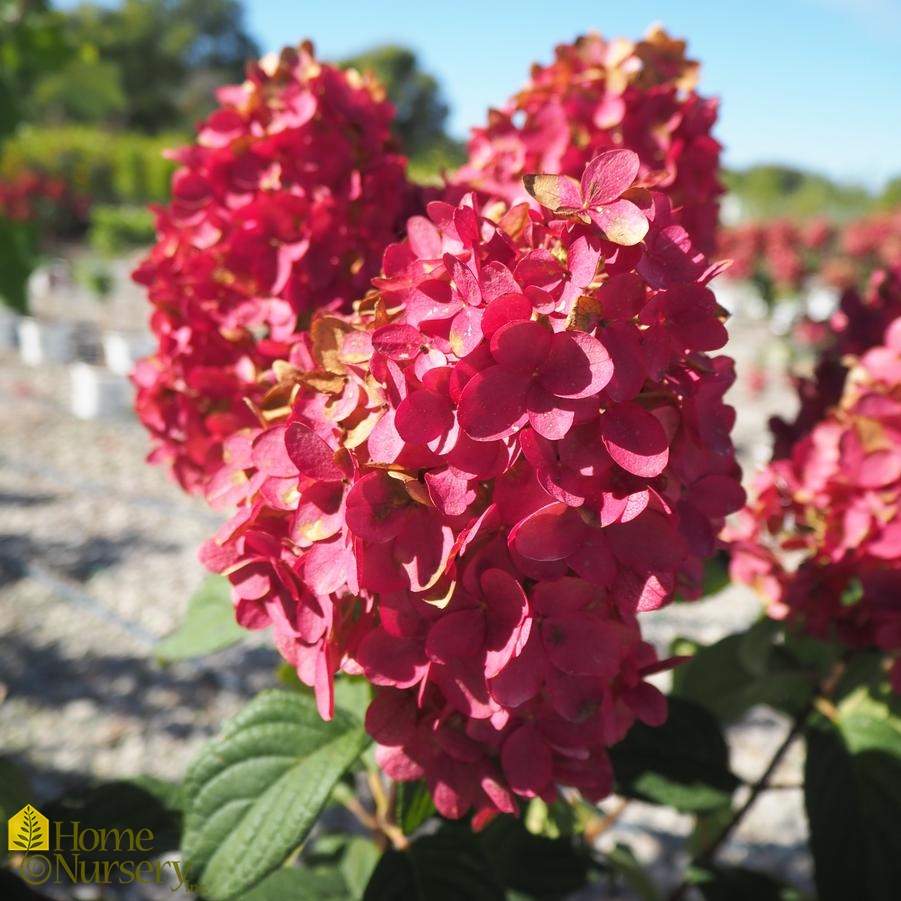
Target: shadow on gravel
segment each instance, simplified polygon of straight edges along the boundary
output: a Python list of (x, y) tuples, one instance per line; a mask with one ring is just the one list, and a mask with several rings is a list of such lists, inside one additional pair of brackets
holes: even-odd
[[(37, 646), (19, 636), (3, 635), (0, 639), (0, 682), (4, 683), (8, 697), (22, 699), (35, 706), (60, 708), (77, 701), (89, 701), (104, 715), (115, 714), (139, 719), (180, 738), (194, 731), (190, 711), (209, 707), (224, 694), (249, 698), (263, 687), (274, 684), (276, 658), (271, 648), (236, 648), (203, 658), (208, 667), (177, 664), (164, 667), (152, 658), (130, 655), (85, 653), (74, 658), (57, 644)], [(85, 619), (84, 628), (90, 628), (90, 621)]]
[(151, 539), (137, 531), (127, 531), (117, 538), (94, 537), (78, 542), (46, 541), (35, 541), (30, 536), (5, 533), (0, 533), (0, 587), (25, 578), (28, 562), (40, 562), (60, 576), (84, 583), (99, 572), (115, 566), (131, 555), (148, 552), (167, 553), (180, 551), (180, 546), (175, 543)]
[(53, 502), (57, 499), (58, 495), (46, 493), (42, 494), (27, 494), (12, 492), (0, 491), (0, 506), (10, 506), (33, 507)]

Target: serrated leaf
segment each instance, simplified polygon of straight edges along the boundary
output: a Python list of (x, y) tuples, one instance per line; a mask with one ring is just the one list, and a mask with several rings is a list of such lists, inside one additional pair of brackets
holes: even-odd
[(209, 744), (190, 767), (184, 784), (185, 816), (183, 855), (201, 871), (203, 881), (218, 901), (240, 897), (280, 865), (305, 838), (329, 798), (333, 786), (358, 757), (368, 740), (360, 724), (342, 710), (337, 710), (333, 722), (322, 721), (312, 700), (297, 693), (274, 690), (260, 694), (224, 726), (220, 737)]
[(432, 797), (424, 780), (397, 783), (396, 820), (405, 835), (411, 835), (427, 820), (437, 812)]
[(634, 725), (624, 740), (612, 748), (610, 754), (616, 779), (616, 791), (624, 796), (675, 807), (679, 810), (692, 812), (715, 809), (727, 805), (740, 780), (730, 771), (728, 748), (718, 723), (703, 707), (679, 698), (670, 698), (668, 719), (661, 727), (651, 727), (639, 722)]
[(897, 811), (901, 805), (901, 719), (894, 708), (897, 702), (884, 701), (869, 693), (856, 691), (840, 705), (836, 723), (819, 718), (812, 723), (807, 734), (808, 753), (805, 768), (805, 801), (811, 833), (811, 847), (815, 864), (815, 878), (820, 901), (837, 901), (841, 898), (865, 897), (870, 901), (888, 901), (897, 897), (897, 888), (901, 881), (901, 829), (898, 825)]
[(505, 893), (472, 833), (460, 826), (446, 825), (439, 832), (417, 839), (404, 851), (390, 849), (382, 855), (363, 896), (363, 901), (481, 901), (505, 901)]
[(246, 637), (247, 632), (237, 624), (231, 597), (229, 580), (220, 575), (208, 575), (190, 598), (185, 618), (175, 632), (158, 642), (155, 649), (156, 658), (164, 662), (169, 662), (201, 656), (230, 647)]

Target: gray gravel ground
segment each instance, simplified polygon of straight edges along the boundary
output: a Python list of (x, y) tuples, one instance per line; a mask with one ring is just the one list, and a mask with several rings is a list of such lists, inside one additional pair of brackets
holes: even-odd
[[(274, 681), (274, 656), (264, 637), (196, 663), (163, 667), (152, 658), (153, 643), (176, 626), (203, 572), (194, 555), (201, 541), (215, 530), (218, 519), (201, 502), (185, 497), (163, 472), (143, 462), (149, 445), (141, 428), (131, 417), (115, 422), (82, 422), (66, 413), (68, 369), (61, 365), (29, 370), (9, 353), (0, 357), (0, 753), (22, 764), (33, 782), (35, 799), (48, 799), (92, 778), (114, 778), (144, 773), (178, 781), (196, 750), (250, 696)], [(803, 847), (806, 831), (800, 790), (786, 789), (764, 796), (726, 848), (722, 858), (780, 872), (801, 886), (810, 883), (810, 863)], [(676, 634), (710, 642), (756, 618), (759, 604), (744, 591), (732, 587), (715, 598), (646, 616), (648, 637), (663, 648)], [(690, 831), (691, 819), (632, 802), (600, 843), (626, 842), (663, 882), (686, 862), (677, 837)], [(740, 412), (736, 440), (749, 467), (767, 458), (766, 418), (772, 410), (790, 414), (792, 399), (784, 380), (773, 375), (762, 393), (752, 395), (741, 382), (730, 397)], [(735, 770), (749, 782), (757, 778), (788, 727), (783, 719), (764, 710), (756, 710), (732, 728)], [(773, 339), (762, 322), (736, 316), (729, 349), (743, 370), (762, 363), (772, 370), (776, 361)], [(782, 784), (800, 782), (800, 748), (794, 748), (778, 775)], [(115, 318), (128, 326), (141, 314), (119, 301)], [(163, 897), (156, 892), (120, 894), (123, 898)]]

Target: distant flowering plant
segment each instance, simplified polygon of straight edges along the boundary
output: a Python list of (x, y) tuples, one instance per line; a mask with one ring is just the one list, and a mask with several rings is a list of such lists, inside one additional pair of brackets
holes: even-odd
[(881, 343), (888, 325), (901, 315), (901, 265), (874, 271), (863, 287), (849, 287), (843, 291), (838, 308), (818, 334), (814, 343), (816, 362), (812, 375), (795, 377), (800, 405), (792, 421), (775, 416), (770, 423), (774, 438), (773, 459), (790, 456), (795, 443), (802, 439), (841, 399), (850, 365), (853, 359)]
[(838, 403), (824, 412), (821, 420), (798, 436), (787, 455), (774, 461), (754, 482), (755, 496), (730, 529), (733, 577), (756, 587), (764, 597), (771, 616), (787, 620), (820, 638), (835, 638), (852, 647), (879, 647), (896, 657), (892, 679), (896, 691), (901, 691), (901, 494), (901, 317), (890, 322), (879, 345), (864, 351), (847, 375)]
[(0, 181), (0, 216), (13, 222), (34, 223), (41, 232), (58, 234), (74, 224), (83, 227), (88, 215), (90, 204), (89, 198), (75, 195), (65, 180), (36, 170), (26, 169), (11, 179)]
[(782, 295), (798, 294), (812, 277), (841, 290), (851, 290), (859, 286), (874, 272), (884, 268), (897, 268), (901, 263), (901, 213), (894, 211), (875, 214), (840, 226), (820, 217), (806, 222), (777, 219), (761, 222), (749, 222), (720, 230), (717, 254), (733, 261), (728, 273), (728, 278), (753, 280), (762, 290), (766, 299), (773, 300)]
[(158, 242), (134, 275), (146, 287), (154, 309), (151, 325), (160, 342), (157, 354), (139, 364), (133, 376), (138, 388), (137, 412), (157, 443), (152, 459), (168, 463), (184, 488), (198, 491), (220, 463), (223, 439), (254, 420), (245, 403), (259, 399), (263, 390), (260, 378), (273, 362), (287, 355), (305, 318), (318, 309), (348, 310), (376, 273), (385, 247), (400, 235), (405, 218), (412, 210), (415, 191), (405, 178), (405, 159), (398, 154), (390, 134), (393, 108), (372, 80), (317, 61), (309, 43), (251, 65), (246, 82), (218, 90), (221, 106), (199, 127), (197, 143), (171, 154), (183, 166), (174, 175), (170, 205), (156, 208)]
[(275, 366), (256, 429), (239, 431), (225, 441), (225, 465), (207, 486), (210, 502), (239, 511), (205, 547), (202, 559), (232, 582), (239, 622), (251, 629), (272, 625), (278, 649), (316, 693), (321, 715), (332, 716), (335, 672), (363, 673), (378, 689), (366, 720), (384, 770), (398, 780), (426, 777), (439, 810), (447, 816), (515, 810), (515, 797), (555, 797), (555, 785), (573, 785), (597, 800), (612, 789), (604, 748), (620, 740), (636, 717), (657, 724), (666, 716), (664, 698), (644, 678), (662, 665), (642, 637), (635, 614), (665, 605), (675, 593), (698, 596), (704, 559), (713, 553), (724, 517), (744, 502), (729, 434), (735, 414), (722, 400), (733, 379), (731, 359), (707, 356), (727, 340), (708, 281), (718, 271), (689, 245), (657, 255), (658, 238), (672, 223), (668, 198), (635, 184), (641, 161), (629, 150), (613, 150), (592, 159), (579, 181), (546, 174), (526, 179), (540, 205), (436, 201), (407, 223), (407, 240), (389, 247), (374, 289), (348, 316), (321, 311), (286, 361)]

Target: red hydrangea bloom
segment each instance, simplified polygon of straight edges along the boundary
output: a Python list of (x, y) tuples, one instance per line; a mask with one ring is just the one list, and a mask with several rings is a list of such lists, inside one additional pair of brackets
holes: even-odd
[(882, 344), (865, 351), (848, 374), (838, 404), (792, 446), (789, 454), (773, 462), (755, 481), (755, 499), (741, 513), (729, 533), (733, 551), (732, 576), (757, 588), (762, 594), (773, 617), (787, 620), (819, 637), (839, 639), (851, 647), (879, 647), (896, 657), (893, 680), (896, 690), (901, 690), (901, 545), (901, 318), (893, 320), (885, 332)]
[(732, 360), (707, 355), (727, 340), (708, 281), (716, 271), (689, 242), (660, 239), (673, 220), (667, 198), (633, 184), (640, 162), (631, 152), (615, 149), (590, 162), (580, 184), (553, 174), (528, 179), (537, 196), (557, 192), (557, 208), (521, 203), (509, 207), (468, 194), (456, 205), (437, 200), (408, 222), (406, 240), (388, 248), (373, 290), (348, 314), (320, 312), (277, 367), (259, 404), (260, 423), (227, 439), (223, 469), (208, 483), (210, 500), (239, 511), (203, 549), (205, 564), (232, 580), (239, 621), (251, 628), (272, 624), (278, 648), (316, 694), (322, 716), (331, 716), (336, 671), (362, 673), (378, 689), (366, 721), (385, 771), (395, 779), (427, 778), (440, 813), (458, 818), (474, 807), (480, 819), (515, 808), (517, 798), (553, 798), (559, 785), (569, 785), (598, 800), (611, 790), (611, 774), (605, 748), (621, 739), (636, 718), (658, 724), (665, 716), (665, 699), (644, 678), (662, 665), (641, 637), (638, 614), (667, 604), (676, 590), (694, 597), (725, 516), (744, 502), (729, 434), (735, 415), (722, 399), (733, 380)]
[(547, 66), (534, 66), (529, 83), (500, 109), (491, 109), (487, 126), (475, 129), (469, 145), (469, 160), (451, 180), (459, 185), (513, 202), (527, 199), (521, 178), (531, 172), (556, 172), (579, 178), (587, 163), (602, 151), (621, 146), (638, 153), (641, 176), (654, 174), (658, 188), (667, 194), (678, 213), (678, 224), (688, 232), (694, 245), (707, 254), (714, 250), (718, 216), (718, 198), (723, 190), (718, 179), (720, 144), (709, 134), (717, 116), (717, 101), (696, 94), (699, 65), (685, 56), (685, 42), (670, 38), (662, 29), (654, 28), (637, 44), (623, 39), (607, 41), (595, 33), (581, 37), (573, 44), (558, 46), (554, 62)]
[(266, 389), (260, 377), (275, 360), (285, 358), (297, 337), (298, 326), (314, 309), (347, 309), (367, 288), (387, 244), (399, 237), (413, 197), (405, 176), (404, 159), (396, 153), (389, 131), (393, 111), (380, 88), (366, 78), (316, 61), (310, 44), (250, 66), (246, 82), (219, 90), (220, 107), (199, 127), (197, 143), (171, 154), (182, 166), (173, 177), (171, 204), (157, 210), (158, 242), (134, 275), (147, 288), (155, 309), (150, 323), (159, 340), (158, 352), (135, 369), (138, 415), (156, 440), (155, 460), (168, 462), (184, 488), (198, 489), (221, 462), (222, 441), (233, 432), (256, 421), (246, 404), (257, 402)]
[(849, 288), (843, 292), (838, 309), (829, 321), (818, 349), (818, 361), (812, 377), (800, 377), (795, 379), (800, 401), (800, 408), (792, 423), (776, 416), (770, 423), (774, 436), (774, 460), (790, 456), (794, 445), (806, 435), (841, 399), (848, 370), (848, 358), (860, 355), (881, 342), (888, 324), (901, 314), (901, 265), (893, 268), (878, 270), (871, 276), (865, 289)]

